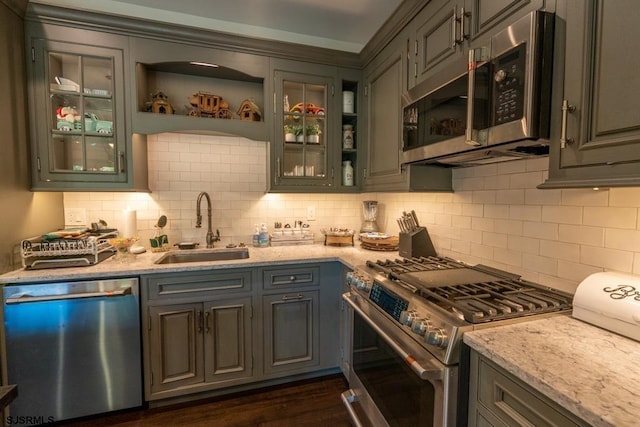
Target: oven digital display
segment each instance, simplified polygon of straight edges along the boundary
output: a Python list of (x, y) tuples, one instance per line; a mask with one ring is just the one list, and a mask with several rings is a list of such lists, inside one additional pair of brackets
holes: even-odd
[(369, 299), (391, 316), (397, 321), (399, 321), (400, 313), (408, 308), (408, 302), (386, 289), (375, 281), (370, 291)]

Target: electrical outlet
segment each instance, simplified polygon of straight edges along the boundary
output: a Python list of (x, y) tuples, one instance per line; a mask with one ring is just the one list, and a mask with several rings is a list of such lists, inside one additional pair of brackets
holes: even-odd
[(315, 221), (316, 219), (316, 210), (315, 206), (308, 206), (307, 209), (307, 221)]
[(65, 218), (65, 225), (70, 226), (87, 225), (87, 214), (85, 208), (65, 208), (64, 212)]

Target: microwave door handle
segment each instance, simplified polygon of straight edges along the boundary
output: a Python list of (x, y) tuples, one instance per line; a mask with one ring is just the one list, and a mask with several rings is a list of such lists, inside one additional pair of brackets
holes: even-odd
[(475, 57), (475, 49), (469, 49), (468, 72), (468, 82), (467, 105), (467, 115), (465, 137), (465, 143), (474, 147), (482, 145), (473, 139), (473, 133), (474, 129), (473, 127), (474, 109), (475, 87), (476, 62)]
[(434, 381), (443, 379), (443, 370), (437, 367), (433, 367), (428, 369), (423, 367), (413, 356), (409, 354), (375, 323), (368, 315), (349, 298), (348, 294), (343, 294), (342, 299), (346, 301), (353, 310), (360, 315), (373, 330), (401, 357), (418, 376), (421, 380), (429, 380)]

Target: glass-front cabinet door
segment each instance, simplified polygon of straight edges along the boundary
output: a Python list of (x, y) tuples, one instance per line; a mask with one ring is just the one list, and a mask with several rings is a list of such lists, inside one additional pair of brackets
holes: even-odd
[(294, 190), (301, 187), (329, 187), (333, 186), (334, 170), (332, 166), (330, 129), (331, 123), (330, 99), (332, 98), (333, 78), (328, 77), (275, 71), (276, 88), (275, 97), (275, 158), (272, 166), (274, 175), (272, 183), (276, 188), (285, 189), (290, 188)]
[(116, 97), (124, 94), (123, 71), (123, 55), (122, 50), (42, 40), (37, 38), (33, 44), (34, 69), (32, 114), (36, 122), (31, 124), (37, 137), (35, 144), (37, 148), (36, 166), (38, 177), (34, 181), (36, 190), (41, 183), (44, 188), (49, 183), (91, 182), (96, 183), (122, 183), (127, 181), (126, 136), (125, 130), (124, 103)]

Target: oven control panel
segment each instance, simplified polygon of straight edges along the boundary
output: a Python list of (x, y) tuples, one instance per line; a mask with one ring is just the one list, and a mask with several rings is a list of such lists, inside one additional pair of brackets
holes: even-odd
[(397, 321), (400, 322), (400, 317), (402, 312), (407, 310), (408, 306), (408, 302), (395, 294), (386, 289), (382, 286), (374, 281), (370, 291), (369, 299)]

